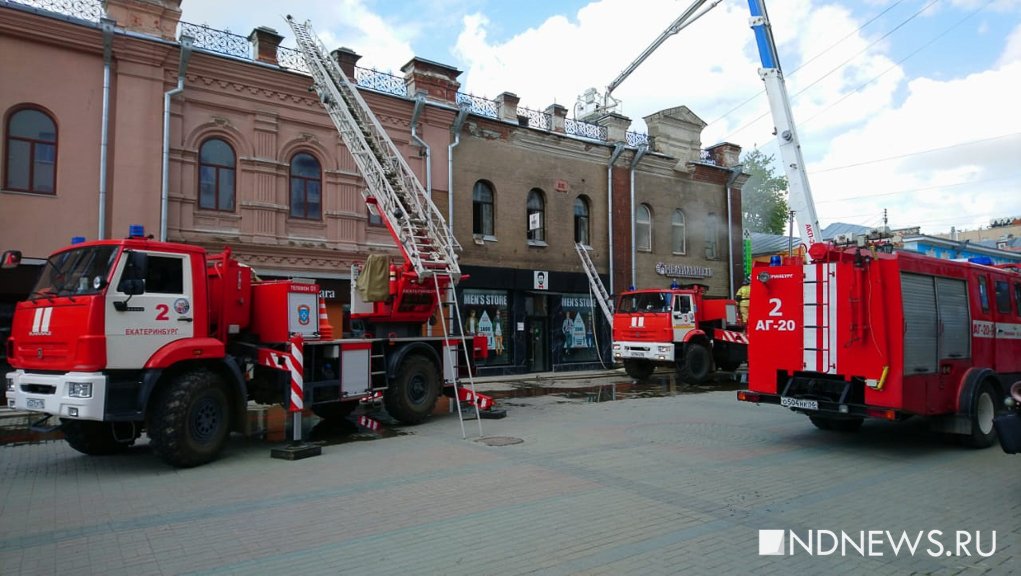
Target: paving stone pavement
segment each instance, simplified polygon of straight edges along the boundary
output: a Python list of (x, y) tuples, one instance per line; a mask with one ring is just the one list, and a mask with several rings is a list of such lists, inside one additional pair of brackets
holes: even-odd
[[(462, 439), (456, 415), (443, 415), (389, 438), (324, 446), (322, 456), (296, 461), (269, 458), (270, 443), (235, 436), (219, 461), (195, 469), (175, 470), (151, 456), (144, 440), (124, 455), (87, 458), (59, 442), (0, 446), (0, 574), (152, 574), (595, 575), (752, 574), (1011, 574), (1021, 553), (1021, 460), (994, 449), (972, 451), (928, 433), (920, 423), (867, 422), (857, 434), (819, 432), (804, 418), (773, 406), (754, 406), (735, 401), (732, 385), (717, 391), (591, 403), (592, 394), (502, 399), (507, 418), (481, 421), (486, 438), (521, 438), (518, 444), (490, 446), (478, 439), (478, 422), (466, 421), (469, 439)], [(995, 530), (995, 553), (981, 557), (972, 541), (968, 556), (946, 556), (924, 537), (913, 556), (902, 547), (896, 555), (885, 539), (866, 557), (851, 548), (823, 556), (796, 549), (792, 556), (759, 556), (759, 529), (858, 533), (872, 529), (914, 535), (940, 529), (936, 540), (951, 550), (959, 529), (981, 537), (980, 548), (988, 553)], [(519, 388), (486, 382), (479, 390)]]

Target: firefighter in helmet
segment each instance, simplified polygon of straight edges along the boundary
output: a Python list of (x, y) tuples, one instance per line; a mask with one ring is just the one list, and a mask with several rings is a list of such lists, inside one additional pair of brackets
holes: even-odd
[(742, 323), (747, 326), (749, 309), (750, 285), (750, 277), (746, 276), (741, 287), (736, 291), (736, 296), (739, 306), (739, 311)]

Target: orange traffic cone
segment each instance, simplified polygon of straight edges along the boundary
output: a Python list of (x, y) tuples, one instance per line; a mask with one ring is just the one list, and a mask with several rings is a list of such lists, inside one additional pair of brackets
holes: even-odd
[(321, 339), (326, 340), (330, 340), (334, 339), (334, 335), (332, 326), (329, 321), (324, 299), (319, 299), (319, 334)]

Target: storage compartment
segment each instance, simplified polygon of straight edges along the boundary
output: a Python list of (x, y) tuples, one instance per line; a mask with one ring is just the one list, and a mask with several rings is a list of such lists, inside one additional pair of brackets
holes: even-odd
[(318, 307), (319, 287), (316, 283), (294, 280), (256, 282), (252, 287), (252, 303), (253, 309), (251, 327), (253, 333), (263, 342), (287, 342), (292, 334), (300, 334), (305, 337), (318, 337), (319, 305)]

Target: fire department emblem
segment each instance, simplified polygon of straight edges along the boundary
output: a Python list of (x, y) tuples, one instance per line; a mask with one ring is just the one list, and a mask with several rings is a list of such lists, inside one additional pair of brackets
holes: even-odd
[(307, 305), (299, 305), (297, 311), (298, 309), (298, 321), (300, 325), (305, 326), (309, 325), (311, 316), (311, 308)]
[(174, 303), (174, 308), (175, 312), (182, 315), (188, 313), (190, 309), (189, 301), (183, 298), (178, 298)]

